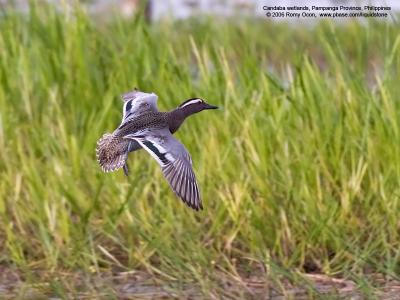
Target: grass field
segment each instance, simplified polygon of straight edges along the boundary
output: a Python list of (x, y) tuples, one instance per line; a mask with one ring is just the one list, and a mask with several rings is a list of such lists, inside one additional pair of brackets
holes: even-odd
[[(372, 279), (381, 276), (384, 282), (397, 279), (400, 271), (400, 100), (400, 37), (398, 24), (369, 22), (363, 25), (353, 22), (342, 24), (320, 23), (312, 28), (271, 23), (264, 19), (219, 21), (204, 19), (146, 24), (139, 19), (96, 22), (79, 9), (61, 15), (46, 7), (32, 7), (29, 15), (5, 14), (0, 20), (0, 269), (17, 274), (25, 288), (12, 291), (21, 297), (34, 286), (36, 296), (119, 298), (118, 292), (104, 277), (116, 275), (145, 274), (159, 286), (168, 286), (172, 294), (184, 298), (192, 287), (199, 297), (252, 298), (246, 279), (254, 278), (289, 298), (288, 285), (307, 286), (306, 297), (317, 299), (328, 297), (312, 287), (302, 274), (315, 273), (351, 280), (363, 297), (377, 297), (382, 286)], [(176, 135), (190, 150), (200, 186), (205, 209), (198, 213), (187, 208), (170, 190), (156, 162), (143, 150), (129, 156), (131, 175), (127, 178), (121, 172), (102, 174), (95, 157), (96, 140), (105, 132), (114, 130), (120, 121), (122, 104), (118, 96), (134, 87), (158, 93), (160, 110), (171, 110), (187, 98), (198, 96), (223, 109), (199, 114), (189, 119)]]

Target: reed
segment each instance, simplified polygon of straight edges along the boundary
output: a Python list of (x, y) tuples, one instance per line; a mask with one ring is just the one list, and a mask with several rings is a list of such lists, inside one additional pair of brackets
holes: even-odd
[[(20, 270), (29, 282), (37, 283), (53, 274), (83, 272), (89, 276), (115, 270), (145, 270), (168, 282), (197, 283), (205, 296), (220, 292), (216, 271), (235, 276), (244, 270), (264, 269), (264, 276), (278, 282), (288, 279), (296, 281), (301, 272), (315, 272), (353, 279), (367, 296), (375, 289), (366, 274), (379, 273), (396, 278), (399, 271), (400, 119), (400, 41), (397, 24), (370, 23), (360, 24), (351, 22), (344, 24), (320, 23), (310, 28), (271, 23), (263, 19), (218, 21), (207, 18), (147, 24), (140, 19), (100, 22), (90, 19), (79, 6), (68, 13), (58, 13), (51, 8), (32, 5), (28, 15), (6, 12), (0, 19), (0, 264)], [(161, 111), (177, 106), (183, 99), (198, 96), (223, 108), (215, 113), (196, 115), (176, 134), (192, 155), (205, 209), (198, 213), (191, 211), (173, 195), (157, 164), (143, 151), (131, 154), (129, 160), (131, 175), (126, 179), (122, 171), (103, 175), (95, 158), (95, 142), (106, 131), (113, 131), (120, 121), (122, 104), (118, 96), (134, 87), (157, 93)], [(61, 297), (77, 291), (70, 283), (53, 279), (51, 289)]]

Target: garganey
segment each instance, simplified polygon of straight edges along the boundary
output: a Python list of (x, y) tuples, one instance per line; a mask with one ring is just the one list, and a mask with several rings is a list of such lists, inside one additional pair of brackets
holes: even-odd
[(206, 109), (217, 109), (218, 107), (207, 103), (200, 98), (190, 98), (173, 110), (168, 112), (159, 112), (156, 103), (158, 98), (156, 94), (143, 92), (135, 90), (122, 95), (123, 104), (123, 115), (121, 125), (112, 133), (106, 133), (98, 140), (96, 152), (99, 164), (104, 172), (110, 172), (122, 168), (128, 176), (127, 158), (129, 153), (143, 148), (156, 160), (161, 167), (164, 175), (173, 191), (190, 207), (196, 210), (203, 209), (199, 189), (192, 167), (192, 160), (186, 148), (172, 134), (176, 132), (187, 117)]

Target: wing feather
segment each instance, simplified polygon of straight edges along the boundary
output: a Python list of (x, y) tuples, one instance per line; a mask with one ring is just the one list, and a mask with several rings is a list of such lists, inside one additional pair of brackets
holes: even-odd
[(139, 135), (131, 134), (124, 137), (124, 138), (136, 140), (140, 145), (144, 149), (158, 162), (162, 169), (164, 175), (173, 191), (190, 207), (196, 210), (203, 209), (198, 186), (195, 175), (192, 168), (192, 161), (189, 154), (183, 145), (176, 139), (172, 136), (168, 129), (163, 129), (153, 132)]
[(158, 96), (153, 93), (147, 93), (136, 90), (129, 92), (122, 95), (122, 98), (124, 102), (123, 111), (122, 124), (136, 116), (143, 114), (147, 112), (158, 112), (157, 106), (157, 102)]

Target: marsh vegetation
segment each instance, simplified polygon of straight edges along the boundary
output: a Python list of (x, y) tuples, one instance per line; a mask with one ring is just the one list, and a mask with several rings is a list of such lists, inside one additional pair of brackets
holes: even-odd
[[(135, 271), (152, 275), (158, 285), (166, 286), (177, 295), (194, 286), (200, 296), (247, 297), (246, 280), (251, 277), (284, 295), (287, 284), (305, 286), (309, 297), (322, 297), (321, 293), (305, 280), (302, 274), (316, 273), (352, 281), (360, 295), (376, 295), (387, 281), (399, 279), (400, 145), (400, 40), (398, 25), (371, 22), (363, 25), (351, 22), (344, 24), (320, 23), (312, 27), (299, 27), (247, 19), (219, 21), (208, 18), (149, 24), (139, 18), (96, 23), (78, 8), (68, 13), (57, 13), (49, 7), (33, 8), (27, 16), (9, 12), (0, 19), (0, 266), (18, 275), (25, 284), (36, 284), (41, 293), (67, 297), (79, 294), (118, 297), (111, 284), (100, 288), (90, 278), (102, 278), (103, 274), (130, 274)], [(102, 174), (95, 157), (96, 140), (106, 131), (112, 131), (120, 121), (122, 103), (118, 96), (134, 87), (158, 93), (160, 110), (168, 110), (180, 104), (183, 99), (197, 96), (222, 107), (217, 113), (196, 115), (176, 134), (192, 155), (205, 209), (199, 213), (189, 210), (170, 190), (157, 164), (143, 150), (129, 156), (131, 176), (125, 178), (122, 171), (110, 174)], [(224, 283), (230, 279), (240, 288), (228, 288)]]

